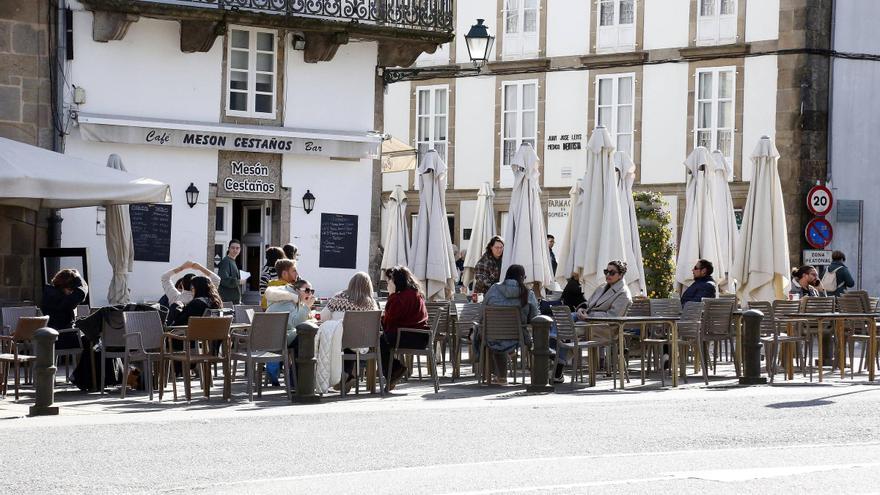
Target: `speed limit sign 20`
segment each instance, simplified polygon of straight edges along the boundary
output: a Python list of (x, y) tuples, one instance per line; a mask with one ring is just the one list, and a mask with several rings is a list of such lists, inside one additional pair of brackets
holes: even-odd
[(825, 185), (817, 185), (811, 188), (807, 196), (807, 206), (810, 212), (817, 216), (826, 216), (833, 206), (833, 197), (831, 192)]

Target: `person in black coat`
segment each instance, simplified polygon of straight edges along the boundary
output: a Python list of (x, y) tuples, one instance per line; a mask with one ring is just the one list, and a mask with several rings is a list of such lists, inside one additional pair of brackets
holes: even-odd
[[(45, 316), (49, 316), (48, 326), (56, 330), (72, 328), (75, 320), (75, 314), (77, 306), (85, 301), (88, 291), (88, 287), (77, 270), (73, 269), (61, 269), (53, 278), (50, 285), (44, 286), (40, 309)], [(65, 333), (60, 336), (55, 348), (62, 349), (77, 347), (77, 337), (75, 333)]]
[(562, 303), (568, 306), (573, 313), (578, 306), (586, 302), (580, 282), (576, 276), (572, 276), (568, 280), (564, 288), (560, 299)]
[(681, 297), (682, 306), (688, 302), (699, 302), (706, 298), (713, 298), (717, 297), (717, 285), (712, 276), (714, 268), (711, 262), (704, 259), (700, 259), (696, 263), (692, 270), (694, 281), (684, 292)]
[(187, 325), (190, 316), (202, 317), (208, 309), (218, 309), (222, 308), (222, 302), (216, 288), (211, 281), (211, 280), (204, 276), (197, 276), (192, 278), (191, 283), (191, 290), (193, 294), (193, 299), (183, 307), (180, 311), (174, 318), (174, 325)]

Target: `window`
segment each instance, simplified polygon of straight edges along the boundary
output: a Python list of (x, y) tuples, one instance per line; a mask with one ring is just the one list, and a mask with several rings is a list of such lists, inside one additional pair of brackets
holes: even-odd
[(503, 83), (502, 90), (503, 103), (502, 120), (502, 166), (509, 166), (511, 161), (519, 146), (525, 142), (531, 144), (537, 151), (537, 93), (538, 83), (534, 80), (528, 81), (516, 81)]
[(633, 73), (602, 76), (596, 76), (596, 108), (595, 113), (597, 126), (604, 126), (615, 139), (617, 150), (626, 152), (632, 159), (633, 153), (634, 106), (634, 90), (635, 78)]
[(711, 151), (718, 150), (732, 163), (733, 155), (734, 120), (735, 104), (735, 82), (736, 72), (734, 67), (699, 69), (696, 74), (697, 84), (695, 107), (695, 146), (703, 146)]
[(699, 0), (696, 43), (700, 45), (734, 43), (737, 39), (737, 0)]
[(434, 149), (444, 161), (447, 161), (448, 127), (448, 86), (434, 86), (432, 87), (418, 87), (417, 92), (416, 121), (417, 131), (417, 146), (420, 156), (429, 150)]
[(627, 48), (632, 50), (635, 46), (635, 30), (636, 0), (598, 0), (598, 23), (596, 41), (596, 51), (610, 51)]
[(262, 118), (274, 118), (276, 102), (277, 46), (274, 32), (264, 30), (229, 29), (228, 62), (227, 115)]
[(504, 57), (516, 58), (538, 54), (538, 35), (539, 17), (538, 0), (505, 0), (503, 15), (504, 19), (503, 52)]

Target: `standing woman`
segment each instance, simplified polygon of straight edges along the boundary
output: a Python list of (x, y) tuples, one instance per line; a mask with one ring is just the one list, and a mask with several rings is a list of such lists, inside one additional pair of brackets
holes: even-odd
[(239, 270), (235, 260), (239, 255), (241, 251), (241, 243), (236, 239), (232, 239), (229, 244), (226, 255), (221, 261), (218, 267), (218, 274), (221, 280), (219, 290), (219, 294), (222, 301), (231, 302), (235, 304), (240, 304), (241, 300), (241, 278)]
[(490, 240), (486, 247), (486, 251), (474, 267), (474, 287), (473, 291), (476, 293), (486, 293), (490, 287), (500, 281), (504, 241), (502, 237), (495, 235)]

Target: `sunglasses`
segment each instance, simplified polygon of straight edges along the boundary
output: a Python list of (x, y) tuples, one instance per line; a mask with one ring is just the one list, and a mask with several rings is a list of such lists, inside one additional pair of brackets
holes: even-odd
[(310, 288), (302, 288), (301, 290), (306, 293), (309, 294), (314, 294), (315, 292), (315, 290)]
[(614, 270), (609, 270), (605, 269), (607, 270), (603, 270), (604, 275), (609, 276), (615, 276), (619, 274), (619, 272)]
[(694, 266), (692, 270), (699, 271), (697, 270), (702, 270), (702, 267), (698, 266)]

